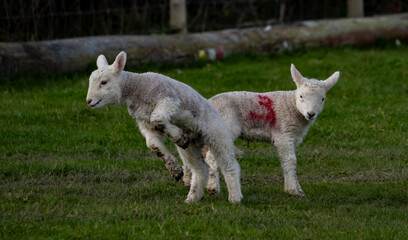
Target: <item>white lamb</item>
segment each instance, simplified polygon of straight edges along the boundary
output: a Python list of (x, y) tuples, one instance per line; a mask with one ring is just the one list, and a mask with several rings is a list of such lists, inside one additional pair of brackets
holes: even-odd
[[(279, 91), (262, 93), (244, 92), (234, 92), (222, 93), (211, 98), (210, 101), (222, 117), (229, 129), (233, 140), (240, 138), (247, 140), (269, 142), (275, 146), (280, 159), (284, 174), (284, 191), (290, 194), (302, 196), (304, 193), (299, 184), (296, 173), (296, 161), (295, 149), (302, 141), (308, 130), (322, 110), (324, 105), (326, 92), (333, 87), (339, 77), (339, 72), (336, 72), (325, 81), (304, 78), (292, 63), (291, 68), (291, 75), (298, 89), (292, 91)], [(214, 154), (209, 150), (206, 155), (206, 161), (210, 166), (210, 178), (207, 186), (207, 190), (214, 193), (219, 191), (219, 179)], [(189, 175), (185, 168), (185, 176)]]
[(176, 158), (167, 150), (163, 142), (164, 135), (168, 137), (176, 145), (184, 165), (190, 167), (192, 172), (191, 186), (185, 203), (195, 202), (201, 199), (208, 181), (209, 167), (204, 161), (201, 152), (202, 146), (207, 145), (217, 160), (217, 164), (220, 168), (225, 178), (229, 193), (229, 201), (233, 203), (239, 203), (242, 198), (240, 182), (240, 167), (235, 158), (233, 142), (225, 125), (217, 112), (206, 99), (193, 89), (187, 85), (160, 74), (154, 73), (147, 73), (139, 74), (123, 71), (126, 61), (126, 53), (121, 51), (112, 65), (108, 65), (106, 58), (102, 55), (98, 56), (97, 63), (98, 69), (93, 72), (90, 77), (87, 98), (88, 105), (94, 109), (113, 104), (126, 104), (129, 113), (137, 122), (141, 132), (146, 139), (147, 146), (161, 158), (172, 173), (181, 174), (174, 167), (177, 162)]

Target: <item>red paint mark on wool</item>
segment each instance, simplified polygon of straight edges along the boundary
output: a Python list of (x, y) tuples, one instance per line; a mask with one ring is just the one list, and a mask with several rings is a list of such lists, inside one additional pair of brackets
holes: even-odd
[(276, 122), (276, 116), (275, 112), (273, 108), (273, 102), (269, 97), (261, 95), (257, 95), (257, 96), (259, 100), (258, 101), (259, 105), (266, 109), (267, 114), (260, 114), (253, 111), (251, 111), (249, 112), (249, 116), (252, 121), (264, 121), (268, 122), (271, 127), (275, 126)]

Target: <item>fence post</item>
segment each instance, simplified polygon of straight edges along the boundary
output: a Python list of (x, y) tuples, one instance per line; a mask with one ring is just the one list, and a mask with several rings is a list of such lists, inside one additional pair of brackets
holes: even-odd
[(283, 23), (285, 19), (286, 5), (286, 1), (284, 0), (282, 1), (280, 1), (279, 17), (279, 22), (282, 23)]
[(362, 0), (347, 0), (347, 6), (348, 16), (349, 18), (358, 17), (364, 17), (364, 1)]
[(186, 0), (170, 0), (170, 27), (172, 31), (183, 34), (187, 33), (186, 12)]

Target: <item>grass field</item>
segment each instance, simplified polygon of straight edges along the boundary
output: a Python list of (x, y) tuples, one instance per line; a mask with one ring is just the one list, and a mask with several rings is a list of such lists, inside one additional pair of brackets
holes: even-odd
[(153, 71), (162, 73), (190, 85), (207, 98), (221, 92), (237, 90), (257, 91), (292, 90), (295, 86), (290, 77), (290, 63), (294, 63), (304, 76), (325, 79), (338, 69), (341, 73), (340, 80), (327, 95), (325, 108), (297, 151), (299, 180), (306, 197), (293, 197), (283, 192), (283, 176), (278, 159), (269, 145), (261, 143), (236, 142), (245, 152), (244, 158), (238, 159), (242, 169), (242, 187), (244, 198), (242, 204), (232, 205), (227, 200), (228, 195), (224, 183), (220, 196), (205, 195), (201, 202), (189, 205), (185, 204), (187, 189), (171, 178), (161, 161), (149, 152), (140, 133), (124, 107), (109, 107), (98, 110), (88, 109), (85, 99), (87, 91), (89, 72), (65, 75), (0, 79), (0, 239), (255, 239), (408, 239), (408, 46), (393, 47), (387, 46), (380, 48), (358, 48), (312, 49), (268, 56), (246, 55), (232, 56), (220, 62), (168, 65), (149, 64), (125, 69), (140, 72)]

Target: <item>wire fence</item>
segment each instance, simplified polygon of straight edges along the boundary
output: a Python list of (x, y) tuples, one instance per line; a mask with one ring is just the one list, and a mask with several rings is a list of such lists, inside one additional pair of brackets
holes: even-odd
[[(0, 41), (6, 42), (45, 40), (98, 35), (151, 34), (172, 33), (169, 24), (169, 0), (54, 0), (0, 0)], [(186, 0), (188, 32), (200, 32), (232, 28), (239, 28), (261, 26), (268, 24), (287, 23), (302, 20), (330, 18), (342, 18), (347, 16), (347, 0)], [(408, 0), (364, 0), (364, 6), (365, 16), (408, 12)]]

